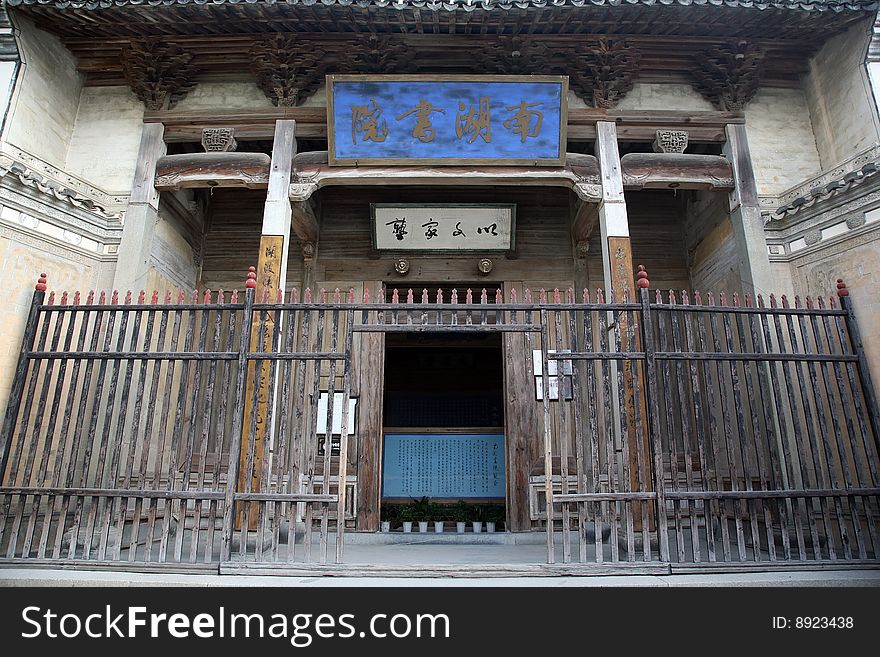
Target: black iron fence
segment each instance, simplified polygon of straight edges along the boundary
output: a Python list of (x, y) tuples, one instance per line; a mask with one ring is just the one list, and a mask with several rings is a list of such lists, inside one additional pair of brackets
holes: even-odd
[(0, 502), (0, 562), (171, 569), (217, 568), (218, 564), (277, 566), (344, 559), (344, 535), (356, 512), (351, 404), (352, 340), (357, 333), (497, 331), (527, 335), (520, 363), (540, 391), (535, 406), (543, 428), (543, 471), (539, 476), (548, 559), (620, 566), (671, 564), (682, 566), (859, 563), (878, 561), (878, 409), (853, 313), (844, 286), (839, 301), (694, 297), (649, 292), (643, 271), (636, 300), (547, 292), (501, 295), (411, 292), (355, 301), (352, 293), (255, 300), (252, 288), (243, 295), (210, 292), (164, 299), (49, 296), (42, 281), (34, 296), (3, 427)]

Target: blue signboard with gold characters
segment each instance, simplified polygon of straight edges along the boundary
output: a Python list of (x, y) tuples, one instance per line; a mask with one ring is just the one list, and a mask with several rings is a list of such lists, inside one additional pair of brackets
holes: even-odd
[(557, 166), (564, 164), (567, 114), (567, 78), (562, 76), (453, 76), (331, 75), (327, 77), (329, 160), (330, 165), (375, 164), (420, 164), (453, 165), (467, 164)]

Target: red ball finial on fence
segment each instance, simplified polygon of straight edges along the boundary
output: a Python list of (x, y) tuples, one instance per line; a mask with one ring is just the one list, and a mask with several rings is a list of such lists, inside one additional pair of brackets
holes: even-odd
[(251, 289), (255, 289), (257, 284), (256, 283), (256, 267), (251, 266), (248, 271), (246, 283), (246, 288)]
[(648, 278), (648, 275), (643, 265), (638, 265), (637, 282), (637, 287), (641, 289), (646, 289), (650, 287), (650, 282)]
[(47, 274), (41, 273), (38, 281), (35, 286), (35, 290), (40, 291), (47, 291)]
[(845, 297), (849, 296), (849, 292), (846, 285), (842, 279), (837, 279), (837, 293), (838, 297)]

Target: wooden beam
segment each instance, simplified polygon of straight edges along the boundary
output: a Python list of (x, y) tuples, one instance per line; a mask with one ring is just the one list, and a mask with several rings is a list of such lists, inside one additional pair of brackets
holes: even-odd
[(265, 189), (268, 185), (269, 179), (270, 157), (263, 153), (223, 152), (208, 152), (170, 155), (160, 158), (157, 164), (155, 186), (159, 191), (169, 191), (186, 188), (227, 187), (241, 187), (253, 189)]
[[(284, 291), (290, 239), (291, 209), (287, 194), (293, 158), (296, 148), (295, 121), (279, 120), (276, 124), (268, 185), (257, 264), (256, 297), (258, 303), (268, 294), (270, 300), (274, 301), (279, 289)], [(265, 421), (269, 407), (275, 400), (268, 397), (270, 362), (261, 362), (258, 372), (255, 363), (249, 363), (245, 400), (252, 400), (257, 386), (258, 404), (245, 404), (238, 484), (238, 491), (263, 492), (261, 477), (268, 444), (272, 439), (272, 427)], [(267, 313), (262, 340), (260, 336), (260, 320), (257, 313), (252, 319), (250, 347), (252, 351), (272, 351), (271, 342), (276, 320), (275, 312)], [(247, 529), (257, 529), (258, 515), (258, 503), (251, 502)], [(255, 414), (256, 418), (253, 445), (252, 472), (247, 470), (251, 445), (250, 427)], [(236, 514), (236, 523), (239, 527), (244, 521), (245, 504), (239, 504)]]
[(158, 220), (159, 194), (154, 185), (156, 167), (159, 160), (166, 152), (166, 146), (163, 138), (164, 128), (162, 124), (150, 124), (143, 127), (135, 171), (128, 203), (121, 241), (119, 247), (117, 265), (114, 276), (114, 289), (139, 291), (146, 288), (153, 242), (155, 225)]
[[(272, 109), (223, 111), (210, 110), (190, 111), (154, 111), (144, 113), (145, 123), (164, 123), (166, 142), (200, 142), (202, 128), (206, 126), (233, 127), (237, 138), (242, 141), (265, 140), (273, 138), (275, 121), (280, 120), (296, 120), (296, 137), (308, 139), (327, 139), (326, 107), (285, 107)], [(596, 136), (596, 121), (616, 122), (619, 138), (629, 141), (653, 141), (657, 128), (688, 129), (690, 143), (722, 143), (726, 140), (725, 125), (745, 123), (743, 112), (706, 111), (702, 112), (583, 109), (569, 109), (567, 133), (570, 141), (594, 140)]]
[[(596, 148), (599, 160), (603, 187), (603, 198), (599, 211), (599, 223), (601, 228), (603, 264), (606, 288), (613, 291), (615, 302), (622, 302), (628, 295), (629, 301), (635, 301), (634, 267), (616, 129), (615, 124), (608, 122), (598, 122)], [(612, 364), (612, 371), (623, 367), (623, 390), (619, 393), (616, 386), (611, 389), (614, 396), (622, 393), (625, 413), (626, 443), (630, 448), (627, 455), (630, 474), (631, 491), (652, 491), (649, 433), (647, 429), (647, 407), (644, 396), (644, 384), (638, 396), (635, 391), (634, 378), (644, 381), (642, 365), (627, 361), (622, 365)], [(628, 324), (625, 313), (618, 313), (615, 318), (618, 325), (621, 351), (637, 351), (641, 348), (638, 333), (633, 342), (628, 339)], [(635, 529), (642, 528), (641, 501), (632, 504)], [(635, 421), (637, 404), (642, 422), (642, 441), (638, 440), (638, 427)], [(640, 459), (637, 449), (641, 449), (642, 456)], [(620, 407), (616, 402), (614, 408)]]
[(597, 163), (594, 157), (580, 154), (568, 154), (566, 166), (560, 167), (480, 166), (385, 166), (377, 165), (355, 166), (330, 166), (326, 160), (326, 152), (303, 153), (303, 161), (297, 160), (290, 188), (290, 199), (295, 202), (308, 200), (315, 191), (323, 187), (335, 185), (446, 185), (459, 187), (464, 186), (558, 186), (572, 189), (579, 198), (597, 203), (601, 198)]
[(771, 271), (755, 176), (747, 138), (745, 125), (732, 125), (727, 127), (727, 140), (724, 151), (732, 166), (735, 186), (729, 197), (730, 219), (739, 257), (740, 278), (745, 292), (768, 294), (774, 289), (774, 281)]

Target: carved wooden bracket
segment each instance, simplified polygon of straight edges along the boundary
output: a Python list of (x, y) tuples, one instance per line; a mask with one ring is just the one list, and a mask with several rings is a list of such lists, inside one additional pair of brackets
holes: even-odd
[(309, 244), (313, 245), (318, 241), (319, 228), (317, 214), (315, 210), (313, 200), (306, 200), (292, 203), (292, 228), (297, 237), (303, 245), (303, 252), (305, 258), (306, 250), (305, 245)]
[(521, 75), (525, 74), (548, 73), (552, 56), (550, 49), (543, 43), (532, 38), (525, 38), (518, 36), (507, 37), (503, 36), (483, 47), (477, 56), (483, 68), (499, 74)]
[(193, 56), (173, 43), (166, 43), (150, 40), (133, 40), (123, 52), (122, 59), (123, 73), (131, 89), (150, 111), (165, 109), (166, 100), (170, 109), (195, 86), (195, 76), (197, 69), (192, 63)]
[(413, 54), (407, 46), (388, 35), (372, 34), (360, 34), (355, 36), (355, 42), (351, 50), (347, 53), (342, 53), (342, 68), (352, 72), (377, 74), (386, 73), (400, 73), (413, 70)]
[(266, 38), (256, 43), (251, 50), (252, 64), (258, 85), (272, 102), (278, 107), (292, 107), (300, 103), (317, 89), (323, 81), (326, 67), (324, 51), (289, 34), (278, 34)]
[(693, 72), (696, 89), (720, 111), (741, 111), (757, 92), (764, 69), (765, 51), (760, 47), (743, 39), (705, 51), (695, 61)]
[(610, 109), (632, 89), (635, 80), (639, 74), (641, 55), (638, 49), (621, 39), (601, 38), (596, 41), (576, 44), (570, 57), (571, 65), (570, 85), (573, 91), (594, 107)]

